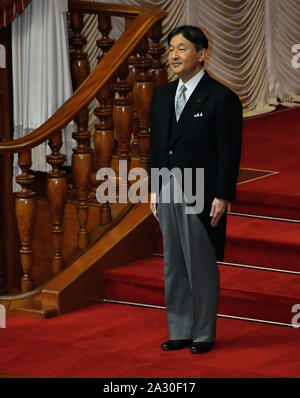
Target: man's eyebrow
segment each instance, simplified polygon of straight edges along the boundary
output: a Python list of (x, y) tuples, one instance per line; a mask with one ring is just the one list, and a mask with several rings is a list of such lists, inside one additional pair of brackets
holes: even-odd
[[(186, 46), (186, 43), (179, 43), (178, 46)], [(170, 47), (174, 47), (174, 45), (170, 44)]]

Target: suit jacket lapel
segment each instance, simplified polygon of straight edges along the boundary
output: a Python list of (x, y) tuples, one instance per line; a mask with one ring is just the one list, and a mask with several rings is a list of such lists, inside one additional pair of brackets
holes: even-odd
[[(203, 105), (209, 95), (209, 84), (210, 78), (207, 72), (205, 73), (193, 92), (185, 106), (178, 121), (176, 131), (169, 145), (170, 146), (178, 140), (185, 130), (188, 122), (194, 116), (195, 112), (199, 110)], [(174, 96), (172, 104), (174, 107)], [(175, 97), (176, 89), (174, 95)]]

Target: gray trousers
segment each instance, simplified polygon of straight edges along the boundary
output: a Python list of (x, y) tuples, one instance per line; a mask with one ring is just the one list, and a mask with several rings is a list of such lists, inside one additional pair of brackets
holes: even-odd
[(157, 207), (157, 213), (163, 238), (165, 289), (165, 299), (169, 333), (170, 339), (190, 339), (196, 342), (211, 342), (215, 340), (216, 334), (216, 322), (219, 288), (219, 274), (214, 249), (202, 222), (197, 214), (186, 214), (186, 204), (183, 196), (182, 203), (174, 203), (174, 181), (172, 176), (170, 182), (170, 203), (161, 203), (161, 193)]

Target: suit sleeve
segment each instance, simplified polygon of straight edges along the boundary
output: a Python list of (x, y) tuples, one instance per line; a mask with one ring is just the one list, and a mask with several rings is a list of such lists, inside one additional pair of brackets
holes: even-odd
[(243, 110), (242, 105), (237, 95), (232, 90), (226, 90), (218, 99), (216, 118), (217, 149), (217, 173), (216, 196), (218, 198), (230, 200), (234, 200), (236, 192), (236, 185), (241, 154), (242, 136)]

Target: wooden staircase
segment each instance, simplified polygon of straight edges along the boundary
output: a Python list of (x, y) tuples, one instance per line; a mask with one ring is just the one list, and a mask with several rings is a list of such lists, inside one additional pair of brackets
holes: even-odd
[[(14, 153), (18, 154), (18, 163), (22, 172), (15, 180), (21, 187), (21, 191), (14, 194), (16, 205), (16, 217), (19, 235), (19, 262), (15, 266), (20, 275), (19, 290), (10, 290), (6, 280), (2, 280), (0, 303), (6, 306), (9, 316), (18, 315), (47, 318), (88, 305), (99, 303), (105, 295), (104, 271), (108, 268), (124, 264), (147, 256), (156, 249), (155, 222), (146, 203), (98, 203), (96, 195), (97, 187), (106, 180), (97, 181), (97, 171), (102, 168), (110, 168), (115, 171), (117, 184), (119, 183), (118, 166), (120, 160), (125, 160), (128, 170), (139, 166), (147, 171), (150, 145), (149, 133), (151, 97), (155, 86), (167, 82), (167, 70), (160, 58), (164, 50), (160, 43), (162, 35), (162, 21), (166, 13), (156, 8), (135, 7), (74, 0), (69, 0), (71, 37), (70, 41), (72, 49), (70, 57), (74, 94), (50, 119), (28, 136), (15, 140), (0, 142), (0, 158)], [(87, 55), (83, 50), (86, 40), (82, 34), (85, 13), (97, 15), (101, 37), (96, 44), (99, 50), (98, 65), (91, 73)], [(53, 169), (48, 173), (31, 171), (31, 150), (47, 140), (52, 153), (45, 159)], [(73, 136), (77, 143), (72, 156), (72, 168), (64, 167), (66, 156), (60, 152), (62, 144), (62, 130), (72, 121), (76, 121), (77, 129)], [(109, 37), (113, 16), (124, 17), (126, 30), (116, 43)], [(98, 104), (93, 113), (98, 119), (93, 131), (89, 131), (89, 106), (96, 97)]]

